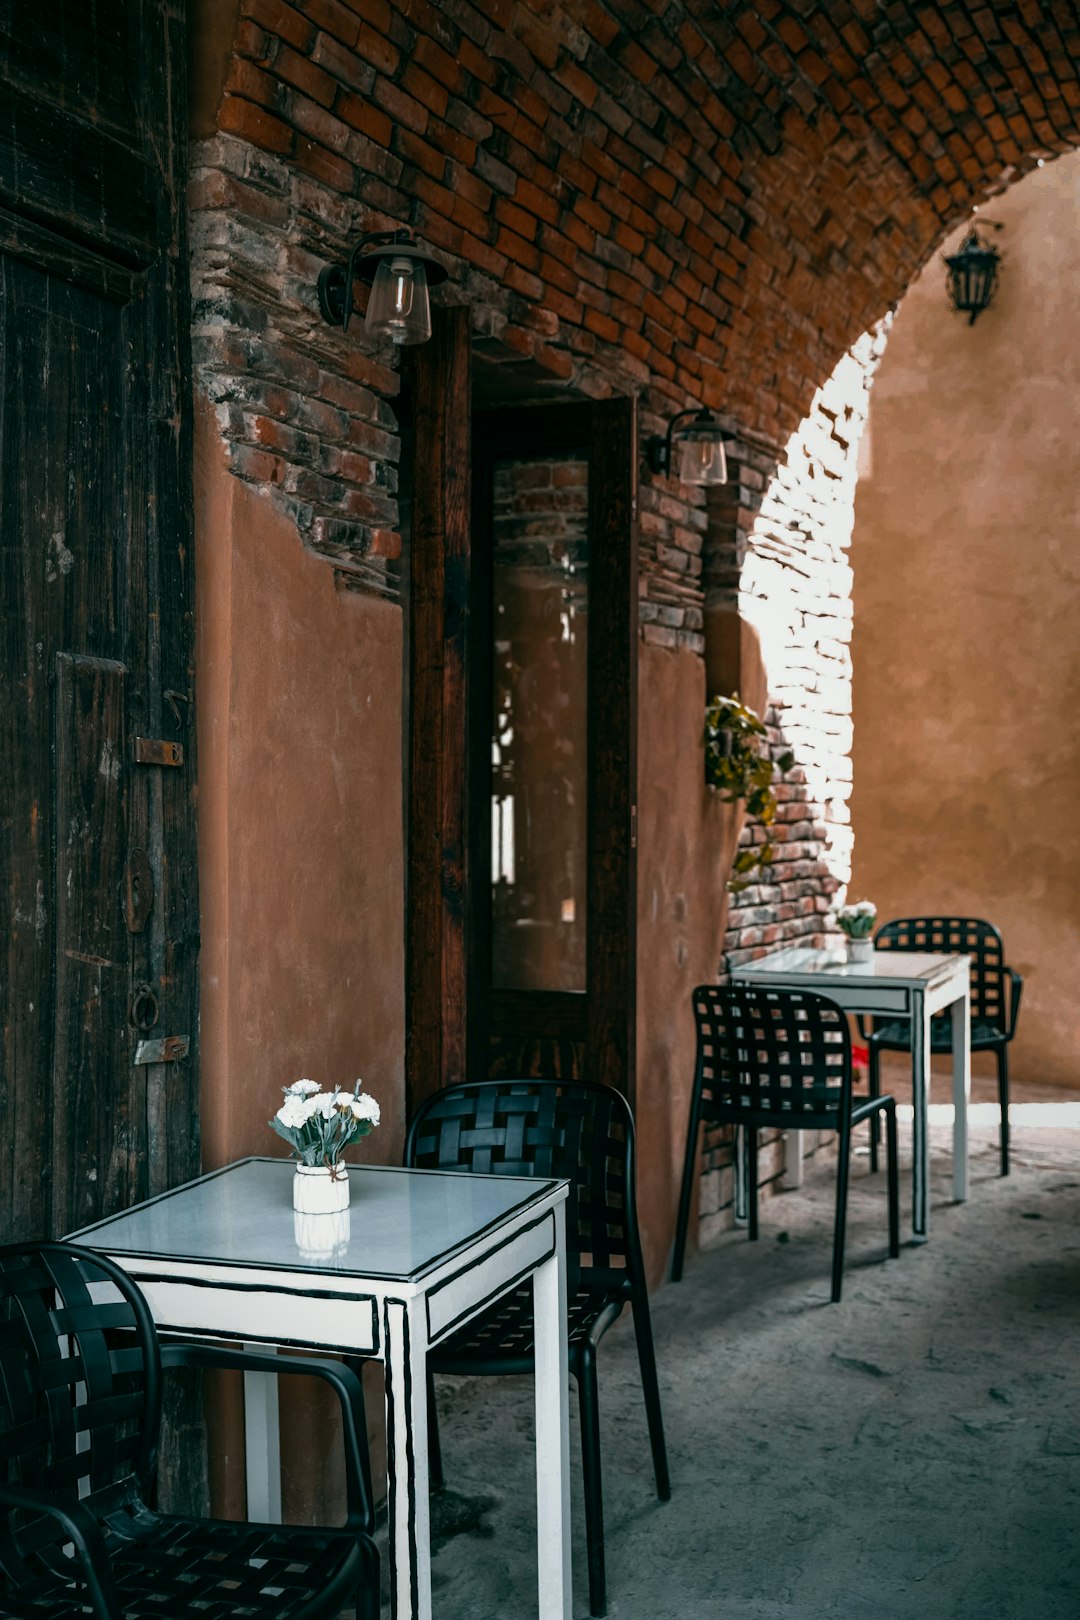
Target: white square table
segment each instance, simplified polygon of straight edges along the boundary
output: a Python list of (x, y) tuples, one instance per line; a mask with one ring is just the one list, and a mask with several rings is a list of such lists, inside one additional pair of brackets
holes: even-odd
[(798, 946), (786, 948), (733, 969), (730, 977), (737, 982), (818, 991), (848, 1012), (909, 1021), (912, 1029), (913, 1113), (913, 1237), (924, 1242), (929, 1232), (928, 1099), (931, 1058), (931, 1017), (949, 1009), (952, 1021), (954, 1123), (953, 1134), (953, 1185), (956, 1202), (965, 1201), (968, 1193), (967, 1110), (970, 1087), (970, 959), (965, 955), (876, 950), (869, 962), (848, 963), (843, 947), (818, 949)]
[[(257, 1345), (329, 1351), (382, 1360), (385, 1366), (392, 1612), (396, 1620), (432, 1620), (426, 1366), (428, 1351), (497, 1297), (532, 1277), (535, 1303), (535, 1383), (539, 1614), (542, 1620), (571, 1620), (565, 1241), (566, 1182), (391, 1168), (350, 1168), (351, 1206), (347, 1222), (336, 1216), (293, 1217), (291, 1161), (250, 1157), (79, 1231), (70, 1239), (110, 1255), (139, 1283), (161, 1332)], [(265, 1522), (281, 1515), (275, 1378), (244, 1374), (249, 1516)], [(312, 1253), (312, 1221), (336, 1223), (333, 1253)]]

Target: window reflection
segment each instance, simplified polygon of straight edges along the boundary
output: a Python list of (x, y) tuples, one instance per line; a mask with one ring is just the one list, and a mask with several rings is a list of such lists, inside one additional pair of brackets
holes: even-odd
[(503, 988), (585, 991), (587, 556), (587, 462), (562, 459), (499, 462), (494, 470), (494, 614), (491, 813), (493, 986)]

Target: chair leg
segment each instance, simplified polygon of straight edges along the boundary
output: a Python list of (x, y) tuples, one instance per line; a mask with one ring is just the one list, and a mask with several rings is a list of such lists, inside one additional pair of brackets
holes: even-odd
[(643, 1282), (632, 1296), (632, 1309), (657, 1493), (660, 1500), (668, 1501), (671, 1494), (663, 1422), (647, 1293)]
[(1006, 1176), (1010, 1173), (1009, 1158), (1010, 1129), (1009, 1120), (1009, 1083), (1008, 1048), (1003, 1044), (996, 1050), (998, 1078), (998, 1089), (1001, 1114), (1000, 1131), (1000, 1149), (1001, 1175)]
[(356, 1620), (380, 1620), (381, 1601), (380, 1580), (380, 1569), (378, 1553), (374, 1545), (369, 1544), (363, 1548), (360, 1583), (356, 1604)]
[(698, 1141), (700, 1118), (696, 1089), (691, 1104), (675, 1239), (671, 1273), (672, 1281), (679, 1281), (682, 1276), (691, 1205), (698, 1162)]
[(748, 1217), (749, 1237), (751, 1241), (756, 1241), (759, 1235), (758, 1212), (758, 1132), (756, 1126), (752, 1123), (744, 1127), (746, 1139)]
[(886, 1109), (888, 1204), (889, 1242), (889, 1256), (896, 1259), (899, 1255), (899, 1190), (898, 1135), (895, 1100)]
[(582, 1445), (590, 1612), (595, 1617), (606, 1616), (606, 1581), (599, 1418), (595, 1349), (585, 1343), (581, 1348), (579, 1363), (576, 1372), (578, 1386)]
[(838, 1303), (841, 1299), (850, 1159), (850, 1131), (842, 1131), (840, 1135), (837, 1172), (836, 1210), (835, 1216), (831, 1300)]
[[(868, 1090), (871, 1097), (880, 1096), (880, 1051), (871, 1038), (868, 1044)], [(879, 1168), (880, 1118), (876, 1111), (870, 1118), (870, 1168), (872, 1173), (876, 1173)]]

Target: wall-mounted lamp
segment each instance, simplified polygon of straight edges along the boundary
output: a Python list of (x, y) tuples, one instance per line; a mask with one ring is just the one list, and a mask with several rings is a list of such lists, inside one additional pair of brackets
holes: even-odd
[[(674, 416), (669, 423), (665, 436), (653, 436), (648, 442), (647, 454), (650, 467), (656, 473), (670, 476), (673, 472), (683, 483), (702, 486), (719, 486), (727, 482), (725, 443), (734, 439), (735, 435), (724, 428), (709, 409), (692, 408)], [(673, 451), (676, 447), (678, 451), (677, 467), (673, 462)]]
[[(973, 325), (978, 315), (990, 305), (996, 288), (998, 268), (1001, 256), (999, 250), (972, 225), (959, 250), (945, 258), (949, 291), (953, 306), (956, 310), (969, 316), (969, 324)], [(989, 221), (982, 221), (983, 225), (998, 229), (1002, 228)]]
[(364, 329), (374, 340), (387, 338), (397, 346), (422, 343), (432, 335), (428, 288), (447, 280), (446, 268), (415, 245), (408, 230), (362, 234), (353, 246), (346, 263), (329, 265), (320, 272), (317, 288), (320, 310), (327, 323), (347, 329), (353, 310), (355, 280), (359, 280), (371, 286)]

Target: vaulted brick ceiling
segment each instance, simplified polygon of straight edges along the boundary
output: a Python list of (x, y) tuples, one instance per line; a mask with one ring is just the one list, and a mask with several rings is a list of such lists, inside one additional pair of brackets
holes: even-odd
[[(352, 228), (406, 222), (445, 256), (454, 284), (503, 343), (560, 384), (595, 389), (598, 371), (619, 391), (636, 388), (657, 415), (696, 398), (728, 412), (743, 428), (783, 440), (843, 351), (895, 301), (949, 227), (981, 199), (1078, 141), (1080, 26), (1076, 5), (1059, 0), (998, 0), (982, 5), (841, 0), (758, 0), (755, 4), (678, 0), (244, 0), (218, 126), (269, 152), (312, 193), (293, 192), (300, 246), (318, 258), (337, 257)], [(281, 325), (299, 334), (305, 311), (277, 302)]]
[[(707, 392), (742, 419), (787, 427), (805, 410), (807, 382), (823, 379), (840, 353), (898, 297), (950, 225), (1038, 162), (1071, 148), (1080, 137), (1080, 18), (1073, 4), (882, 4), (875, 0), (738, 4), (617, 1), (582, 11), (588, 50), (572, 67), (564, 55), (552, 73), (588, 100), (590, 80), (602, 88), (589, 113), (610, 127), (604, 148), (658, 191), (662, 200), (641, 203), (655, 219), (654, 241), (677, 265), (675, 281), (693, 301), (696, 283), (710, 320), (695, 347), (724, 374), (720, 385), (704, 376)], [(780, 410), (773, 424), (763, 395), (773, 394)], [(668, 196), (658, 171), (676, 182)]]

